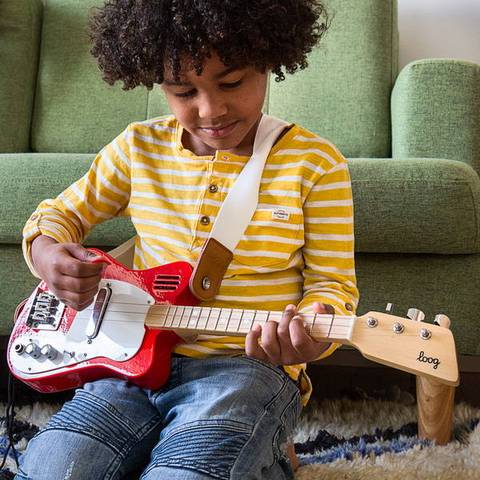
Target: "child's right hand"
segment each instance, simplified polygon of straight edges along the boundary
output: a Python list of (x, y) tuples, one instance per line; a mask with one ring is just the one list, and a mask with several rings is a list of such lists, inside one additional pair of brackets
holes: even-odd
[(31, 248), (31, 256), (35, 269), (40, 277), (46, 282), (50, 290), (65, 304), (78, 311), (82, 310), (91, 304), (97, 292), (103, 269), (106, 265), (101, 262), (95, 264), (90, 261), (97, 257), (78, 243), (60, 243), (48, 236), (41, 235), (34, 239)]

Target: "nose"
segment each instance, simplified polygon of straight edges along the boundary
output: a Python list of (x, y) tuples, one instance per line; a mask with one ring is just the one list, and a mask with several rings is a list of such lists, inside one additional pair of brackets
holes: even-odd
[(199, 98), (198, 107), (198, 117), (205, 119), (210, 119), (208, 120), (219, 118), (223, 116), (227, 113), (228, 108), (225, 99), (221, 93), (217, 93), (213, 94), (205, 94)]

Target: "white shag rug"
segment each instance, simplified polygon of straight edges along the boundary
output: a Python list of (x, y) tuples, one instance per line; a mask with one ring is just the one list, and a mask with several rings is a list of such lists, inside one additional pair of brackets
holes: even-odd
[[(411, 480), (423, 479), (442, 480), (480, 480), (480, 410), (463, 403), (456, 405), (455, 414), (454, 440), (446, 446), (437, 446), (429, 442), (419, 440), (416, 435), (416, 407), (412, 399), (398, 402), (372, 399), (358, 400), (342, 399), (338, 400), (312, 401), (304, 411), (294, 437), (297, 453), (301, 465), (296, 474), (296, 480)], [(14, 424), (16, 448), (20, 455), (25, 448), (29, 439), (48, 421), (49, 417), (59, 409), (59, 405), (36, 403), (29, 406), (17, 407)], [(0, 454), (2, 458), (8, 444), (5, 429), (5, 404), (0, 404), (1, 427), (0, 432)], [(5, 468), (0, 474), (0, 479), (11, 479), (17, 468), (10, 450)]]

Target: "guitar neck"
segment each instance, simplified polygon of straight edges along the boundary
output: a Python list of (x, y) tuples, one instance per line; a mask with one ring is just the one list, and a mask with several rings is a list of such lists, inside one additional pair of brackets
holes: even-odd
[[(149, 328), (178, 331), (179, 333), (224, 335), (233, 336), (246, 336), (256, 322), (261, 325), (269, 321), (279, 322), (283, 312), (260, 310), (248, 310), (208, 307), (198, 307), (174, 305), (156, 305), (151, 307), (144, 322)], [(310, 336), (317, 341), (328, 341), (346, 344), (350, 344), (352, 332), (356, 317), (331, 314), (302, 314), (306, 329)]]

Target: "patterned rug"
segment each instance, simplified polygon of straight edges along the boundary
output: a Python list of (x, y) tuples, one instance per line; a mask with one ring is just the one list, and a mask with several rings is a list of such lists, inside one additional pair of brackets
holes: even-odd
[[(480, 410), (463, 403), (456, 405), (455, 414), (454, 441), (445, 446), (437, 446), (429, 442), (419, 440), (416, 435), (416, 408), (412, 397), (408, 394), (396, 392), (394, 400), (377, 399), (359, 395), (336, 400), (312, 401), (304, 411), (294, 438), (296, 449), (301, 465), (296, 474), (296, 480), (408, 480), (421, 479), (444, 480), (480, 480)], [(14, 443), (20, 457), (29, 440), (60, 406), (44, 403), (29, 405), (16, 408), (14, 424)], [(4, 454), (9, 443), (5, 428), (5, 404), (0, 404), (0, 459)], [(10, 449), (5, 469), (0, 472), (0, 480), (12, 479), (17, 467)]]

